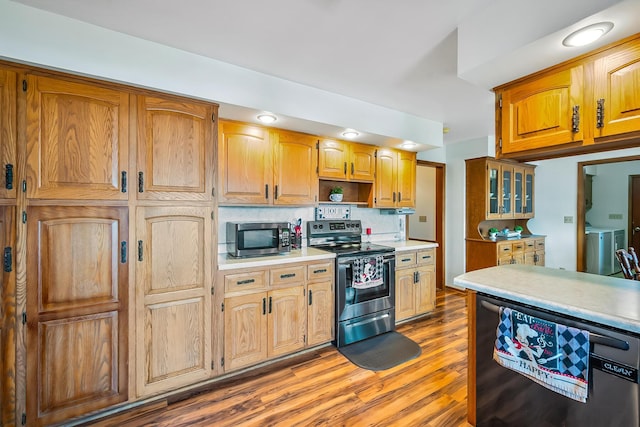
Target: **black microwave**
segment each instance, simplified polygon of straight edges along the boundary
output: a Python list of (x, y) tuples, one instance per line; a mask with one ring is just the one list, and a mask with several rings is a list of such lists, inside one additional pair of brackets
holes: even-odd
[(291, 251), (290, 238), (290, 224), (286, 222), (227, 222), (227, 251), (229, 255), (236, 257), (244, 257), (272, 255)]

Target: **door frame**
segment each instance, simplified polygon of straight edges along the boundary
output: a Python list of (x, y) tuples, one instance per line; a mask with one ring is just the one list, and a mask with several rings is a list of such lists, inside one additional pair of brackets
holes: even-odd
[[(423, 166), (435, 168), (435, 221), (435, 233), (436, 237), (435, 242), (439, 244), (436, 250), (436, 289), (443, 290), (445, 286), (445, 200), (445, 188), (446, 164), (442, 163), (421, 160), (417, 160), (417, 167)], [(406, 236), (409, 236), (409, 221), (405, 221)], [(418, 191), (416, 188), (416, 199)]]
[(585, 180), (584, 166), (632, 161), (636, 161), (640, 160), (640, 155), (602, 159), (580, 162), (577, 163), (578, 172), (577, 177), (577, 219), (576, 224), (577, 230), (576, 249), (576, 271), (581, 272), (586, 271), (586, 256), (585, 243), (586, 239), (585, 234), (585, 221), (586, 211), (584, 203), (584, 178)]
[[(627, 246), (629, 247), (633, 246), (632, 243), (634, 231), (633, 233), (633, 204), (629, 202), (628, 209), (628, 223)], [(634, 178), (640, 180), (640, 174), (629, 175), (628, 187), (629, 195), (628, 199), (631, 200), (633, 193), (632, 191)]]

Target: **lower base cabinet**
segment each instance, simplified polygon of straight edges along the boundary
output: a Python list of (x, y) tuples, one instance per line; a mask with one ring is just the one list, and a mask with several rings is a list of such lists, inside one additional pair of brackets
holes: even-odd
[(223, 271), (220, 282), (225, 284), (225, 296), (222, 308), (224, 315), (224, 355), (223, 364), (226, 372), (254, 365), (270, 359), (330, 341), (333, 335), (333, 262), (304, 264), (295, 263), (268, 269), (233, 270)]
[(466, 243), (466, 271), (471, 271), (494, 266), (512, 264), (523, 264), (545, 266), (545, 237), (527, 238), (529, 237), (512, 240), (495, 241), (468, 239)]
[(428, 249), (426, 250), (401, 252), (396, 254), (396, 321), (401, 321), (413, 317), (427, 313), (435, 309), (436, 294), (435, 281), (435, 249)]

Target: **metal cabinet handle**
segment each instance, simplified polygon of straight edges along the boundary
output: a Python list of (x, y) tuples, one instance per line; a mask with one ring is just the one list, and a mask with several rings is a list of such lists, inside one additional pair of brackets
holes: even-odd
[(314, 270), (313, 273), (316, 274), (323, 273), (327, 272), (327, 269), (320, 269), (318, 270)]
[(295, 277), (297, 275), (294, 273), (289, 273), (287, 274), (281, 274), (280, 277), (282, 279)]
[(243, 280), (237, 281), (237, 285), (243, 285), (253, 283), (255, 282), (255, 279), (247, 279)]

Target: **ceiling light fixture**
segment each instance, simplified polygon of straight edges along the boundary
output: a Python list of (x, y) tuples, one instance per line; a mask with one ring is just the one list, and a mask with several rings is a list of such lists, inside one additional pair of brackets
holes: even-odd
[(406, 140), (408, 141), (404, 141), (401, 145), (401, 148), (412, 148), (416, 146), (417, 145), (415, 142)]
[(265, 113), (257, 115), (257, 119), (263, 123), (268, 124), (275, 122), (278, 118), (274, 115), (269, 113)]
[(574, 47), (583, 46), (594, 42), (609, 32), (613, 28), (614, 24), (611, 22), (601, 22), (587, 26), (575, 31), (566, 37), (562, 42), (563, 45), (569, 47)]
[(358, 132), (354, 130), (347, 130), (342, 133), (342, 135), (343, 137), (348, 138), (354, 138), (360, 135), (359, 132)]

